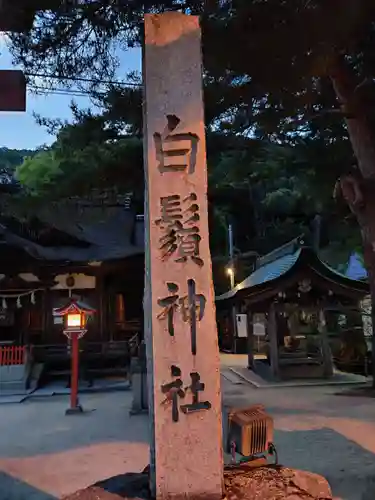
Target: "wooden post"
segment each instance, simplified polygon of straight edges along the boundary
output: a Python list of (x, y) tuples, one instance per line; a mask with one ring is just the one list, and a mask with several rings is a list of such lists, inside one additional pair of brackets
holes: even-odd
[(268, 332), (270, 347), (270, 357), (271, 367), (272, 373), (275, 378), (279, 377), (279, 355), (277, 333), (276, 310), (275, 303), (272, 302), (269, 309), (268, 320)]
[(151, 424), (151, 458), (150, 462), (151, 492), (157, 499), (205, 497), (213, 500), (222, 498), (223, 467), (220, 380), (220, 367), (208, 233), (206, 148), (202, 90), (201, 39), (198, 17), (174, 12), (158, 15), (145, 15), (144, 94), (145, 219), (146, 259), (145, 273), (144, 322), (147, 357), (149, 409)]
[(54, 331), (53, 324), (52, 305), (50, 289), (46, 288), (43, 292), (42, 301), (42, 333), (43, 343), (48, 343), (48, 339), (50, 331)]
[(104, 336), (104, 326), (107, 324), (105, 320), (105, 305), (104, 280), (104, 275), (100, 272), (96, 274), (97, 299), (98, 309), (98, 324), (97, 322), (99, 333), (99, 337), (101, 342), (105, 341)]
[(247, 311), (247, 328), (248, 332), (247, 343), (248, 365), (249, 370), (250, 369), (254, 369), (254, 315), (250, 312), (252, 311)]
[(79, 364), (79, 341), (78, 336), (79, 332), (71, 332), (71, 379), (70, 402), (70, 408), (65, 411), (67, 415), (76, 413), (80, 413), (83, 411), (81, 406), (79, 405), (78, 396), (78, 386)]
[(237, 304), (233, 304), (231, 308), (232, 324), (232, 348), (233, 354), (236, 354), (237, 346), (237, 334), (238, 336), (237, 327), (237, 318), (238, 308)]

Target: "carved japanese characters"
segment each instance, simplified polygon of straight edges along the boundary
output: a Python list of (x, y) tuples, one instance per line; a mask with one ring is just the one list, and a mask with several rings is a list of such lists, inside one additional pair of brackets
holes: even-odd
[[(172, 365), (171, 370), (171, 376), (174, 380), (161, 386), (162, 393), (166, 396), (162, 404), (165, 405), (171, 404), (172, 408), (172, 418), (173, 422), (179, 422), (179, 409), (185, 414), (200, 411), (209, 410), (212, 404), (208, 401), (200, 401), (199, 393), (204, 391), (205, 387), (205, 384), (201, 382), (201, 378), (199, 372), (191, 372), (190, 377), (191, 381), (189, 386), (185, 387), (181, 378), (182, 374), (180, 369), (178, 366)], [(185, 397), (191, 396), (191, 401), (181, 405), (181, 401), (185, 401)]]
[(196, 333), (197, 321), (201, 321), (204, 316), (206, 301), (205, 295), (196, 293), (196, 285), (194, 279), (189, 279), (187, 283), (188, 293), (180, 297), (179, 293), (179, 286), (174, 283), (167, 283), (169, 295), (163, 298), (158, 299), (158, 303), (162, 310), (156, 317), (160, 320), (166, 320), (169, 334), (172, 338), (175, 334), (174, 319), (175, 314), (179, 312), (181, 313), (182, 321), (190, 323), (191, 341), (191, 351), (193, 355), (196, 355), (197, 349), (197, 342)]
[(200, 255), (199, 245), (201, 240), (199, 224), (200, 219), (199, 210), (199, 206), (196, 202), (198, 196), (194, 193), (190, 193), (189, 195), (181, 199), (181, 196), (177, 194), (160, 198), (160, 211), (161, 217), (154, 222), (159, 226), (161, 234), (159, 240), (161, 254), (162, 260), (174, 257), (175, 262), (183, 263), (190, 259), (199, 266), (203, 266), (204, 262)]
[(146, 197), (145, 226), (145, 295), (144, 304), (149, 396), (149, 410), (151, 423), (150, 470), (151, 495), (158, 500), (173, 498), (198, 498), (222, 499), (223, 460), (221, 444), (218, 438), (221, 434), (220, 364), (217, 337), (208, 226), (206, 150), (203, 108), (201, 50), (199, 21), (197, 17), (176, 12), (168, 12), (161, 15), (145, 15), (145, 49), (143, 61), (144, 93), (144, 145)]
[(156, 154), (158, 162), (158, 168), (161, 173), (166, 172), (172, 172), (187, 171), (188, 174), (193, 174), (195, 170), (196, 164), (197, 150), (199, 141), (199, 137), (195, 134), (191, 133), (180, 133), (176, 132), (181, 121), (176, 115), (166, 115), (167, 125), (162, 133), (154, 132), (154, 139)]

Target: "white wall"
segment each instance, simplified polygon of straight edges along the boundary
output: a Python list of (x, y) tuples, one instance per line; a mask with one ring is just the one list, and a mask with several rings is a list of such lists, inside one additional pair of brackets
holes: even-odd
[(67, 290), (70, 288), (66, 285), (66, 281), (69, 276), (71, 276), (74, 278), (75, 282), (74, 286), (71, 288), (72, 290), (77, 289), (95, 289), (96, 284), (96, 280), (95, 276), (88, 276), (82, 273), (77, 274), (71, 274), (57, 275), (55, 279), (57, 283), (51, 290)]

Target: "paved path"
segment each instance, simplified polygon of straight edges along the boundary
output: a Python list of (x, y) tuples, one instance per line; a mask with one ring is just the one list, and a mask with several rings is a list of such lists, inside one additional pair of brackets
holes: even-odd
[[(20, 404), (0, 405), (0, 500), (52, 500), (104, 478), (127, 471), (141, 470), (148, 462), (147, 428), (148, 420), (146, 416), (129, 417), (131, 394), (127, 392), (98, 393), (82, 395), (83, 406), (92, 411), (82, 416), (65, 417), (64, 412), (68, 404), (68, 398), (64, 396), (30, 400)], [(374, 500), (375, 493), (375, 400), (337, 396), (333, 394), (338, 388), (310, 388), (256, 389), (244, 382), (229, 381), (223, 377), (222, 383), (224, 410), (231, 406), (246, 406), (256, 403), (263, 403), (275, 418), (275, 440), (282, 464), (313, 471), (322, 474), (328, 478), (337, 497), (347, 500)], [(368, 496), (363, 496), (367, 488)]]
[(148, 440), (147, 432), (148, 420), (146, 416), (129, 417), (132, 395), (128, 392), (110, 392), (112, 393), (90, 394), (82, 396), (81, 401), (85, 409), (94, 410), (84, 415), (66, 417), (64, 413), (69, 401), (67, 396), (57, 396), (49, 398), (34, 399), (20, 404), (0, 405), (0, 500), (51, 500), (74, 491), (101, 479), (127, 471), (140, 470), (148, 464)]

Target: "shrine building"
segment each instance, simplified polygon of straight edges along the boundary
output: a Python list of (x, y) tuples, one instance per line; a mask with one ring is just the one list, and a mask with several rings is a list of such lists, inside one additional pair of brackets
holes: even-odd
[(216, 298), (219, 335), (222, 350), (234, 353), (248, 353), (248, 368), (266, 377), (279, 379), (301, 377), (331, 377), (336, 366), (343, 368), (346, 363), (365, 364), (366, 346), (363, 330), (363, 313), (360, 305), (369, 293), (368, 281), (352, 279), (336, 271), (322, 261), (314, 250), (301, 237), (258, 259), (253, 272), (247, 278), (232, 289)]
[[(100, 204), (86, 203), (81, 206), (75, 202), (56, 205), (25, 224), (14, 217), (1, 217), (0, 233), (0, 366), (23, 362), (39, 366), (39, 371), (52, 376), (69, 372), (69, 355), (66, 338), (63, 334), (62, 318), (53, 313), (72, 297), (98, 311), (88, 321), (83, 347), (91, 370), (98, 372), (117, 371), (125, 372), (129, 363), (129, 345), (142, 337), (144, 272), (144, 227), (143, 216), (138, 215), (123, 201), (104, 208)], [(20, 356), (20, 350), (27, 354)]]

